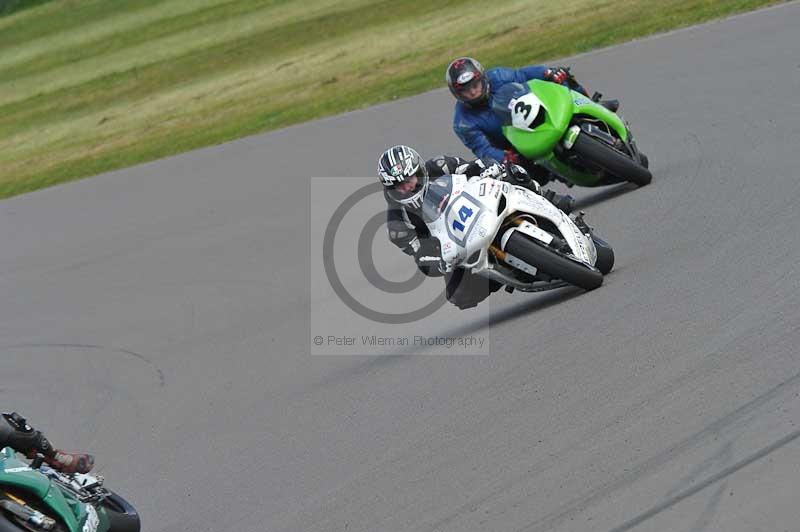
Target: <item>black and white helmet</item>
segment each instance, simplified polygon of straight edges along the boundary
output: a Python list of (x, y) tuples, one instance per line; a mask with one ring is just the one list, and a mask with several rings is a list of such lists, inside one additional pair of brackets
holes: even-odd
[(378, 171), (381, 183), (385, 186), (387, 197), (405, 207), (420, 209), (429, 183), (429, 177), (425, 166), (425, 162), (416, 150), (404, 145), (398, 145), (390, 148), (381, 155), (378, 162)]

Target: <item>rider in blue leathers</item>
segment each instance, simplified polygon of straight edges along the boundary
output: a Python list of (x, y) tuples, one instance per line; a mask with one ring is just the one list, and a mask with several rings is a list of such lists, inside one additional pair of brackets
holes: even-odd
[[(462, 57), (451, 62), (446, 71), (446, 81), (451, 92), (457, 99), (453, 124), (454, 132), (459, 138), (479, 159), (491, 159), (505, 163), (521, 164), (525, 162), (503, 135), (501, 121), (491, 108), (492, 94), (505, 84), (513, 82), (522, 83), (535, 79), (544, 80), (566, 85), (588, 96), (586, 89), (577, 83), (566, 68), (541, 66), (537, 65), (514, 69), (502, 67), (493, 68), (485, 71), (478, 61), (467, 57)], [(545, 172), (524, 165), (534, 178), (542, 184), (547, 181)], [(600, 102), (610, 108), (618, 105), (616, 101)]]

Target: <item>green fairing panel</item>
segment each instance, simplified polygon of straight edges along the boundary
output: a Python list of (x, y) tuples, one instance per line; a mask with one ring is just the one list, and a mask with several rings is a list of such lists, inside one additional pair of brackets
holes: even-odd
[(67, 524), (70, 532), (81, 532), (79, 524), (86, 520), (86, 512), (83, 504), (73, 499), (67, 499), (59, 489), (52, 489), (52, 483), (44, 474), (30, 468), (28, 464), (18, 459), (13, 449), (6, 447), (0, 453), (0, 489), (4, 486), (14, 487), (25, 491), (40, 499), (44, 503)]
[(557, 84), (537, 80), (533, 80), (527, 83), (530, 89), (542, 103), (546, 111), (545, 122), (537, 127), (532, 131), (526, 131), (510, 126), (505, 126), (502, 132), (520, 154), (529, 159), (534, 160), (547, 156), (562, 138), (570, 122), (573, 112), (573, 104), (569, 89)]
[(42, 499), (45, 498), (50, 490), (51, 484), (50, 480), (38, 472), (33, 470), (24, 462), (18, 459), (13, 449), (7, 447), (3, 449), (2, 454), (0, 454), (0, 486), (7, 485), (23, 489)]
[(546, 158), (563, 137), (574, 115), (586, 115), (604, 122), (614, 129), (621, 139), (628, 141), (628, 130), (619, 116), (583, 95), (564, 86), (538, 80), (528, 81), (529, 88), (541, 101), (546, 111), (545, 122), (531, 131), (522, 130), (509, 125), (503, 128), (503, 133), (519, 153), (531, 160)]
[(614, 129), (620, 138), (627, 142), (628, 138), (628, 132), (627, 128), (622, 120), (618, 115), (599, 104), (591, 101), (590, 99), (575, 91), (571, 91), (573, 100), (573, 115), (586, 115), (595, 118), (604, 122)]

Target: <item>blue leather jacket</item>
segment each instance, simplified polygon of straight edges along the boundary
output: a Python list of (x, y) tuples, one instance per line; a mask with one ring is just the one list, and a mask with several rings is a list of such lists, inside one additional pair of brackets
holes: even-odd
[(485, 71), (490, 85), (490, 93), (488, 105), (477, 107), (471, 107), (460, 101), (456, 101), (453, 128), (455, 133), (463, 143), (479, 158), (500, 161), (504, 160), (504, 150), (511, 148), (511, 144), (506, 140), (502, 133), (502, 125), (498, 117), (491, 109), (492, 94), (504, 85), (511, 82), (524, 83), (533, 79), (543, 79), (547, 66), (536, 65), (515, 69), (501, 67), (493, 68)]

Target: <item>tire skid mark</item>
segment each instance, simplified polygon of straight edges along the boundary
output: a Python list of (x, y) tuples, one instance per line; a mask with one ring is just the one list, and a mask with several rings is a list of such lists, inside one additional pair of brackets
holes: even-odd
[(727, 488), (727, 481), (723, 481), (713, 493), (701, 514), (688, 532), (703, 532), (711, 523), (713, 518), (717, 511), (722, 500), (723, 495)]
[[(675, 488), (671, 489), (666, 495), (666, 498), (673, 498), (683, 491), (682, 487), (693, 485), (700, 477), (703, 474), (710, 474), (715, 467), (724, 466), (731, 463), (734, 458), (733, 445), (737, 438), (734, 437), (722, 445), (721, 449), (702, 462), (697, 466), (687, 475), (677, 483)], [(722, 495), (727, 485), (727, 481), (725, 481), (713, 492), (701, 513), (695, 521), (689, 532), (702, 532), (711, 522), (718, 509), (722, 499)], [(750, 419), (755, 418), (755, 415), (751, 415)], [(745, 420), (745, 425), (749, 422)]]
[[(720, 335), (706, 350), (708, 354), (699, 362), (653, 390), (623, 412), (608, 421), (593, 425), (584, 432), (584, 436), (571, 445), (562, 448), (547, 459), (530, 464), (524, 468), (525, 472), (492, 487), (488, 493), (479, 495), (437, 521), (425, 530), (434, 532), (470, 509), (492, 500), (515, 485), (545, 471), (553, 461), (562, 460), (571, 453), (581, 448), (597, 434), (617, 425), (628, 418), (639, 416), (646, 406), (669, 394), (671, 390), (677, 389), (691, 379), (711, 373), (718, 368), (720, 353), (724, 353), (725, 347), (737, 337), (732, 333)], [(723, 427), (729, 433), (738, 427), (746, 427), (756, 416), (754, 411), (744, 415)], [(748, 311), (741, 314), (734, 323), (759, 323), (755, 311)], [(719, 429), (713, 430), (706, 438), (713, 436), (720, 438), (727, 436)], [(731, 331), (741, 330), (736, 326), (730, 326)], [(509, 315), (513, 316), (515, 307), (511, 307)], [(452, 335), (462, 334), (454, 331)], [(694, 476), (700, 476), (702, 470)], [(800, 381), (800, 373), (796, 376)], [(674, 492), (681, 488), (677, 487)]]
[(119, 353), (131, 356), (143, 362), (152, 368), (156, 374), (158, 379), (159, 387), (165, 387), (166, 381), (163, 371), (149, 358), (141, 354), (128, 349), (102, 346), (103, 345), (91, 344), (67, 343), (28, 343), (26, 344), (19, 344), (0, 346), (0, 350), (7, 349), (35, 349), (58, 348), (88, 349), (95, 350), (102, 350)]
[(800, 428), (750, 455), (744, 459), (726, 468), (702, 482), (666, 500), (658, 505), (621, 525), (611, 530), (610, 532), (625, 532), (670, 508), (683, 500), (728, 477), (734, 473), (763, 458), (800, 438)]
[[(521, 528), (518, 532), (541, 532), (550, 530), (565, 520), (594, 505), (616, 492), (631, 485), (641, 478), (653, 473), (681, 455), (696, 448), (709, 438), (718, 435), (723, 431), (733, 426), (739, 425), (765, 405), (800, 385), (800, 372), (761, 395), (681, 441), (637, 465), (627, 472), (595, 487), (582, 496), (574, 498), (553, 512)], [(796, 431), (778, 441), (779, 446), (772, 445), (762, 450), (715, 475), (697, 486), (706, 487), (720, 480), (782, 446), (800, 437), (800, 431)], [(675, 496), (670, 500), (674, 501), (670, 506), (692, 495), (701, 489), (694, 487)], [(612, 532), (622, 532), (631, 528), (630, 521)], [(663, 511), (662, 504), (655, 508), (656, 513), (648, 514), (648, 518)]]

